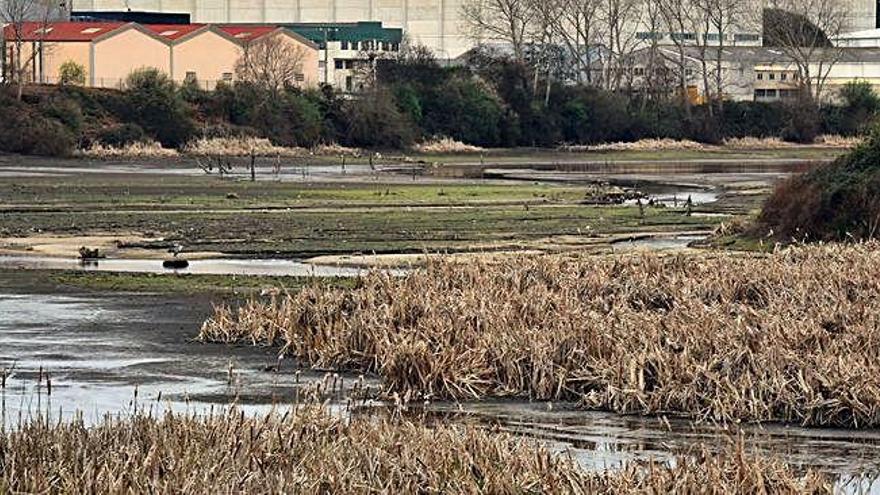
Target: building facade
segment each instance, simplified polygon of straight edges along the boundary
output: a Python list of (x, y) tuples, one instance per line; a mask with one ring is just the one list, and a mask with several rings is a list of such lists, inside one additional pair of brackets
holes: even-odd
[[(719, 50), (710, 47), (704, 55), (694, 46), (686, 49), (686, 77), (688, 93), (696, 104), (705, 100), (701, 59), (705, 58), (709, 61), (710, 79), (714, 83), (716, 61), (720, 54), (723, 98), (734, 101), (758, 101), (769, 102), (796, 98), (801, 87), (800, 74), (795, 64), (777, 49), (761, 47), (729, 47)], [(843, 48), (824, 55), (817, 53), (817, 63), (810, 67), (814, 86), (820, 82), (819, 73), (823, 87), (822, 98), (827, 101), (837, 100), (842, 88), (849, 83), (858, 81), (870, 83), (876, 92), (880, 92), (880, 48)], [(642, 52), (631, 69), (635, 88), (644, 87), (648, 67), (644, 62), (649, 55)], [(679, 53), (674, 49), (662, 46), (657, 55), (663, 60), (678, 60)], [(677, 86), (677, 77), (673, 75), (669, 80), (667, 88)], [(838, 60), (829, 67), (827, 60)], [(826, 60), (820, 68), (818, 60)]]
[[(440, 59), (454, 59), (474, 46), (475, 42), (466, 35), (462, 7), (466, 0), (73, 0), (75, 10), (135, 10), (190, 14), (194, 23), (351, 23), (365, 21), (381, 22), (387, 27), (403, 29), (408, 37), (431, 48)], [(880, 27), (878, 23), (878, 0), (840, 0), (846, 3), (847, 16), (843, 31), (848, 32)], [(739, 33), (740, 39), (730, 41), (747, 44), (759, 30), (750, 29)], [(645, 31), (644, 26), (632, 26), (631, 31)], [(761, 0), (756, 0), (754, 9), (761, 9)]]
[[(22, 60), (34, 59), (28, 66), (27, 82), (56, 84), (60, 81), (61, 66), (70, 61), (82, 67), (85, 73), (85, 86), (121, 89), (130, 73), (142, 68), (154, 68), (167, 75), (177, 83), (196, 82), (205, 89), (213, 89), (220, 81), (234, 81), (237, 64), (251, 44), (273, 37), (293, 48), (299, 59), (299, 72), (295, 76), (295, 84), (305, 87), (313, 87), (319, 85), (317, 45), (291, 30), (276, 26), (198, 25), (142, 25), (134, 23), (102, 22), (59, 22), (50, 24), (26, 23), (23, 27)], [(16, 51), (12, 26), (5, 26), (4, 31), (5, 49), (3, 66), (8, 69), (15, 66)]]

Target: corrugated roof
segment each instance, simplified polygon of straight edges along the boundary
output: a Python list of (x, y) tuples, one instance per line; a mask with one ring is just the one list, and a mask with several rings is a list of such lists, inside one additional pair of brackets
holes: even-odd
[(279, 28), (277, 25), (217, 25), (217, 28), (230, 36), (243, 42), (254, 40), (275, 31)]
[[(120, 22), (53, 22), (46, 24), (39, 22), (27, 22), (22, 25), (22, 39), (26, 41), (77, 41), (88, 42), (121, 28), (127, 24)], [(4, 36), (8, 41), (16, 38), (14, 26), (10, 24), (4, 28)]]
[(143, 27), (163, 38), (170, 40), (176, 40), (191, 33), (200, 29), (206, 25), (203, 24), (145, 24)]
[(330, 41), (343, 41), (356, 42), (373, 40), (383, 42), (398, 43), (402, 42), (403, 34), (402, 28), (384, 28), (381, 22), (369, 22), (365, 21), (352, 23), (288, 23), (282, 25), (317, 43), (321, 43), (326, 39)]

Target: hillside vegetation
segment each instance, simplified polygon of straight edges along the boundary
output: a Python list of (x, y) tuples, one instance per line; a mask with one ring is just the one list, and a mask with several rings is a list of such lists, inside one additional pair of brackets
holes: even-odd
[(706, 105), (685, 109), (671, 94), (648, 97), (638, 92), (610, 92), (586, 85), (553, 83), (551, 93), (536, 92), (528, 67), (503, 59), (480, 56), (464, 67), (442, 68), (432, 59), (383, 60), (376, 69), (376, 83), (357, 94), (345, 95), (328, 86), (318, 89), (268, 89), (249, 83), (222, 84), (212, 91), (203, 91), (195, 81), (179, 85), (152, 68), (131, 73), (122, 90), (91, 89), (74, 86), (31, 86), (20, 103), (0, 86), (0, 151), (45, 155), (66, 155), (75, 150), (158, 142), (164, 147), (182, 149), (195, 142), (215, 138), (262, 138), (277, 146), (310, 148), (323, 143), (374, 149), (403, 149), (424, 141), (439, 140), (491, 148), (527, 146), (546, 147), (660, 139), (692, 140), (710, 144), (743, 137), (773, 138), (811, 144), (819, 134), (858, 135), (880, 108), (880, 103), (868, 84), (853, 83), (843, 91), (841, 103), (805, 111), (803, 106), (782, 102), (726, 102), (722, 111), (712, 113)]
[(861, 240), (880, 237), (880, 127), (857, 148), (833, 162), (808, 173), (792, 177), (781, 184), (767, 201), (758, 219), (762, 228), (788, 241), (805, 241)]

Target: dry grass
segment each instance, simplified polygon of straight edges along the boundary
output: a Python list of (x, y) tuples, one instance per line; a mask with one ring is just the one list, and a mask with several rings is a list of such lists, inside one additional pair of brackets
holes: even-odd
[[(744, 138), (727, 138), (721, 146), (700, 143), (691, 140), (661, 139), (645, 139), (634, 142), (620, 142), (591, 145), (576, 145), (564, 146), (559, 149), (566, 151), (576, 152), (645, 151), (708, 151), (728, 149), (741, 150), (762, 150), (783, 149), (803, 147), (803, 144), (787, 142), (775, 137), (767, 138), (743, 137)], [(855, 147), (862, 138), (831, 135), (824, 135), (818, 137), (811, 146), (842, 149)]]
[(302, 148), (291, 148), (275, 146), (267, 138), (249, 137), (225, 137), (221, 138), (204, 138), (193, 141), (186, 146), (185, 153), (197, 156), (248, 156), (253, 155), (263, 157), (274, 157), (278, 156), (287, 157), (292, 157), (308, 155), (308, 151)]
[(106, 146), (100, 143), (94, 143), (90, 148), (78, 151), (78, 155), (90, 158), (155, 158), (174, 157), (178, 156), (177, 150), (162, 147), (160, 143), (154, 141), (146, 143), (138, 142), (127, 145), (121, 148)]
[(334, 143), (329, 144), (321, 144), (315, 147), (312, 151), (315, 154), (321, 156), (342, 156), (359, 157), (364, 154), (363, 149), (347, 147)]
[(621, 142), (607, 143), (592, 145), (574, 145), (564, 146), (559, 149), (566, 151), (576, 152), (593, 151), (603, 152), (616, 151), (666, 151), (689, 150), (704, 150), (708, 148), (706, 145), (690, 140), (680, 140), (664, 138), (662, 139), (644, 139), (633, 142)]
[(486, 151), (484, 148), (466, 144), (448, 137), (438, 137), (428, 141), (420, 143), (413, 146), (413, 150), (420, 153), (433, 154), (448, 154), (481, 153)]
[(283, 345), (283, 351), (314, 365), (379, 373), (388, 391), (411, 397), (474, 398), (489, 396), (525, 396), (536, 399), (580, 400), (584, 407), (631, 413), (678, 413), (703, 420), (785, 421), (813, 425), (863, 427), (880, 425), (880, 276), (880, 243), (860, 245), (803, 247), (759, 258), (725, 254), (659, 255), (602, 258), (524, 257), (493, 263), (434, 263), (403, 278), (377, 273), (369, 274), (353, 289), (308, 288), (296, 294), (265, 302), (253, 301), (235, 310), (221, 305), (202, 327), (200, 338), (206, 341)]
[(363, 151), (357, 148), (349, 148), (334, 144), (323, 144), (310, 149), (295, 147), (275, 146), (270, 140), (265, 138), (241, 136), (239, 137), (224, 137), (202, 138), (191, 142), (184, 148), (184, 153), (193, 156), (222, 157), (245, 157), (253, 155), (260, 157), (292, 157), (325, 156), (343, 156), (360, 157)]
[(158, 420), (141, 414), (127, 419), (105, 419), (100, 425), (88, 428), (80, 421), (56, 424), (35, 421), (14, 432), (0, 432), (0, 493), (477, 493), (767, 493), (831, 493), (830, 480), (813, 472), (798, 473), (778, 461), (747, 456), (740, 445), (719, 456), (703, 454), (679, 458), (673, 467), (655, 464), (632, 465), (620, 471), (587, 474), (565, 455), (553, 455), (541, 447), (470, 426), (442, 426), (430, 428), (401, 419), (356, 418), (348, 422), (329, 415), (321, 408), (307, 407), (288, 414), (251, 417), (235, 412), (200, 417), (168, 414)]
[[(731, 138), (724, 141), (724, 147), (735, 149), (781, 149), (803, 147), (803, 144), (793, 143), (784, 141), (778, 138), (764, 138), (745, 137), (741, 138)], [(858, 137), (845, 137), (837, 135), (822, 135), (817, 138), (813, 145), (818, 147), (848, 149), (854, 147), (863, 140)]]

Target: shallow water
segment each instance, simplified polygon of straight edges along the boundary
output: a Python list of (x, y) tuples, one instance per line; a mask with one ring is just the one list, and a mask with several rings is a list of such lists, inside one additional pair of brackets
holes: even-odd
[[(14, 425), (23, 417), (40, 413), (67, 418), (80, 410), (89, 422), (106, 415), (132, 412), (135, 402), (144, 408), (199, 411), (227, 405), (234, 401), (251, 410), (269, 409), (274, 404), (290, 404), (308, 383), (325, 377), (325, 373), (309, 372), (297, 373), (292, 363), (281, 360), (279, 372), (264, 370), (278, 366), (277, 350), (242, 346), (205, 345), (192, 341), (202, 321), (212, 312), (209, 301), (147, 296), (13, 294), (0, 291), (0, 369), (13, 370), (0, 394), (7, 425)], [(357, 377), (349, 377), (344, 386), (350, 386)], [(47, 375), (51, 382), (51, 396), (48, 389)]]
[(671, 418), (666, 420), (575, 409), (573, 404), (556, 404), (509, 401), (488, 401), (461, 405), (434, 406), (434, 413), (448, 420), (470, 421), (499, 426), (502, 431), (539, 441), (559, 451), (567, 452), (583, 466), (591, 470), (618, 468), (631, 461), (670, 462), (675, 453), (692, 453), (696, 444), (704, 444), (708, 450), (723, 450), (741, 430), (746, 452), (759, 452), (780, 456), (793, 465), (811, 467), (841, 476), (837, 489), (849, 493), (880, 493), (880, 481), (873, 479), (880, 471), (880, 430), (850, 430), (823, 428), (804, 428), (774, 424), (732, 426), (728, 428), (706, 425), (697, 425), (687, 420)]
[(691, 243), (704, 240), (708, 237), (705, 235), (678, 235), (676, 236), (654, 236), (638, 238), (631, 240), (623, 240), (612, 243), (611, 247), (614, 252), (626, 252), (643, 250), (650, 251), (662, 251), (687, 248)]
[(109, 272), (172, 274), (248, 275), (271, 276), (334, 277), (353, 277), (364, 274), (366, 270), (357, 268), (316, 265), (284, 259), (210, 259), (190, 260), (187, 269), (167, 269), (162, 266), (162, 260), (148, 259), (104, 259), (84, 261), (67, 258), (21, 256), (9, 255), (0, 257), (0, 268), (70, 270)]

